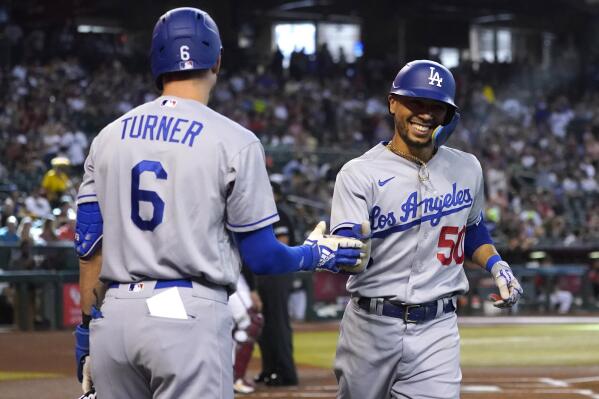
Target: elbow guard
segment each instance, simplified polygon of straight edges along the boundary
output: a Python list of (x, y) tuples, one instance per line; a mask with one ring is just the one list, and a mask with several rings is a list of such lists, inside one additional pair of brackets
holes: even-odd
[(75, 241), (76, 252), (81, 259), (89, 259), (101, 246), (101, 242), (103, 235), (103, 221), (98, 202), (89, 202), (78, 205)]

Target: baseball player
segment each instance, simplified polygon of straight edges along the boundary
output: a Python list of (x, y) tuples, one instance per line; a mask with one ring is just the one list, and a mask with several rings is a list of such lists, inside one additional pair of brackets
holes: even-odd
[(227, 304), (229, 294), (235, 290), (240, 268), (240, 257), (257, 274), (280, 273), (302, 270), (362, 270), (368, 244), (351, 238), (324, 236), (325, 224), (320, 222), (302, 246), (290, 247), (277, 242), (270, 225), (279, 219), (266, 170), (263, 148), (254, 134), (206, 106), (221, 65), (221, 41), (216, 24), (206, 12), (193, 8), (177, 8), (161, 16), (154, 29), (150, 54), (153, 78), (163, 95), (130, 111), (105, 127), (94, 139), (85, 163), (85, 173), (79, 190), (76, 246), (80, 259), (80, 284), (84, 322), (76, 330), (76, 354), (79, 378), (85, 392), (94, 386), (100, 399), (123, 398), (233, 398), (232, 334), (233, 320)]
[(518, 301), (523, 291), (507, 263), (500, 259), (482, 219), (483, 199), (483, 176), (481, 166), (473, 155), (441, 145), (448, 137), (457, 122), (457, 107), (454, 103), (455, 83), (450, 71), (436, 62), (420, 60), (408, 63), (400, 70), (392, 84), (388, 99), (389, 111), (394, 118), (395, 132), (391, 141), (381, 143), (344, 166), (337, 176), (332, 205), (331, 227), (335, 234), (357, 237), (355, 225), (365, 218), (370, 220), (372, 240), (369, 264), (364, 272), (350, 277), (346, 286), (352, 297), (346, 308), (341, 326), (335, 361), (335, 372), (339, 385), (337, 398), (459, 398), (461, 376), (459, 337), (456, 314), (456, 296), (469, 290), (463, 266), (466, 255), (493, 275), (501, 296), (494, 301), (496, 307), (509, 307)]

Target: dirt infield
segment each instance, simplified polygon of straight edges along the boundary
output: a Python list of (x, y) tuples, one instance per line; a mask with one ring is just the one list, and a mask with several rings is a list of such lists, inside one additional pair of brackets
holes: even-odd
[[(34, 332), (26, 333), (10, 332), (0, 333), (0, 399), (34, 398), (43, 399), (74, 399), (80, 395), (80, 388), (74, 377), (73, 335), (67, 331), (57, 332)], [(486, 368), (465, 368), (461, 398), (468, 399), (525, 398), (532, 399), (550, 398), (563, 399), (599, 399), (599, 365), (580, 367)], [(283, 388), (270, 388), (259, 385), (256, 394), (243, 396), (249, 398), (335, 398), (336, 384), (331, 370), (303, 366), (299, 365), (300, 383), (299, 387)], [(253, 360), (250, 375), (258, 371), (258, 364)]]

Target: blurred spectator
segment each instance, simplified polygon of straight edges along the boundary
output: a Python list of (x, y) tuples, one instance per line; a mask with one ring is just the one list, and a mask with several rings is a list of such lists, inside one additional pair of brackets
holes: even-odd
[(29, 217), (23, 217), (19, 225), (17, 230), (17, 234), (21, 242), (27, 241), (29, 244), (33, 244), (34, 238), (32, 232), (32, 219)]
[(17, 226), (18, 224), (16, 216), (9, 216), (7, 219), (6, 226), (0, 228), (0, 242), (7, 243), (15, 243), (20, 241), (20, 237), (17, 232)]
[(27, 240), (22, 240), (19, 245), (19, 249), (12, 257), (10, 264), (10, 268), (14, 270), (32, 270), (36, 268), (36, 263), (32, 253), (32, 242)]
[(48, 200), (52, 206), (57, 206), (60, 197), (73, 187), (67, 172), (70, 162), (66, 157), (56, 157), (51, 160), (52, 167), (44, 176), (42, 182), (42, 188), (46, 191)]
[(31, 193), (25, 200), (25, 206), (27, 213), (31, 216), (35, 218), (45, 218), (51, 215), (52, 211), (50, 204), (46, 197), (44, 189), (40, 187)]
[(59, 241), (55, 231), (54, 226), (54, 217), (49, 217), (44, 220), (43, 224), (42, 231), (37, 240), (36, 239), (36, 244), (41, 245), (47, 245)]
[(67, 221), (58, 228), (57, 232), (57, 236), (59, 240), (68, 241), (74, 241), (75, 237), (76, 229), (76, 216), (75, 212), (71, 209), (69, 209), (67, 215)]
[(274, 76), (275, 76), (279, 79), (283, 78), (282, 77), (283, 71), (283, 61), (284, 57), (280, 49), (281, 48), (277, 46), (276, 50), (273, 53), (270, 64), (270, 69)]
[(2, 207), (0, 215), (0, 224), (4, 226), (7, 222), (8, 218), (10, 218), (10, 217), (18, 214), (18, 210), (15, 204), (14, 198), (8, 197), (4, 200)]
[(71, 128), (62, 135), (61, 146), (67, 154), (71, 164), (73, 173), (79, 174), (83, 173), (83, 164), (85, 160), (86, 152), (88, 145), (88, 137), (80, 130)]

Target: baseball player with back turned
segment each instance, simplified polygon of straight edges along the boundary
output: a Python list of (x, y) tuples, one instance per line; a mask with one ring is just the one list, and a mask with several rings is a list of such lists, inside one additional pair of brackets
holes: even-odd
[[(94, 386), (100, 399), (127, 398), (196, 399), (233, 398), (232, 351), (232, 316), (227, 304), (228, 296), (235, 288), (240, 269), (240, 257), (257, 274), (282, 273), (302, 270), (359, 271), (364, 268), (369, 244), (352, 238), (324, 236), (325, 222), (319, 223), (303, 245), (291, 247), (278, 243), (271, 226), (278, 218), (265, 164), (263, 147), (253, 133), (207, 107), (207, 102), (221, 65), (221, 42), (216, 24), (208, 14), (196, 8), (177, 8), (161, 16), (154, 28), (151, 50), (152, 73), (161, 96), (130, 111), (105, 127), (94, 139), (85, 163), (85, 174), (79, 191), (76, 246), (80, 257), (80, 285), (84, 321), (76, 330), (76, 354), (79, 378), (85, 392)], [(96, 293), (100, 302), (93, 306)]]
[(456, 296), (468, 291), (468, 283), (463, 267), (465, 256), (490, 271), (502, 296), (494, 298), (496, 307), (510, 307), (519, 299), (523, 291), (507, 263), (498, 255), (482, 219), (483, 201), (483, 176), (481, 166), (473, 155), (442, 145), (460, 119), (454, 100), (456, 83), (450, 71), (436, 62), (420, 60), (408, 63), (399, 72), (393, 82), (388, 98), (389, 111), (394, 117), (395, 132), (391, 141), (381, 143), (343, 167), (337, 176), (332, 206), (331, 226), (335, 234), (357, 237), (355, 225), (369, 217), (372, 233), (371, 256), (365, 272), (349, 277), (347, 288), (352, 297), (346, 308), (341, 325), (335, 363), (335, 373), (339, 383), (338, 398), (350, 399), (413, 398), (459, 398), (461, 377), (459, 336), (456, 313)]

